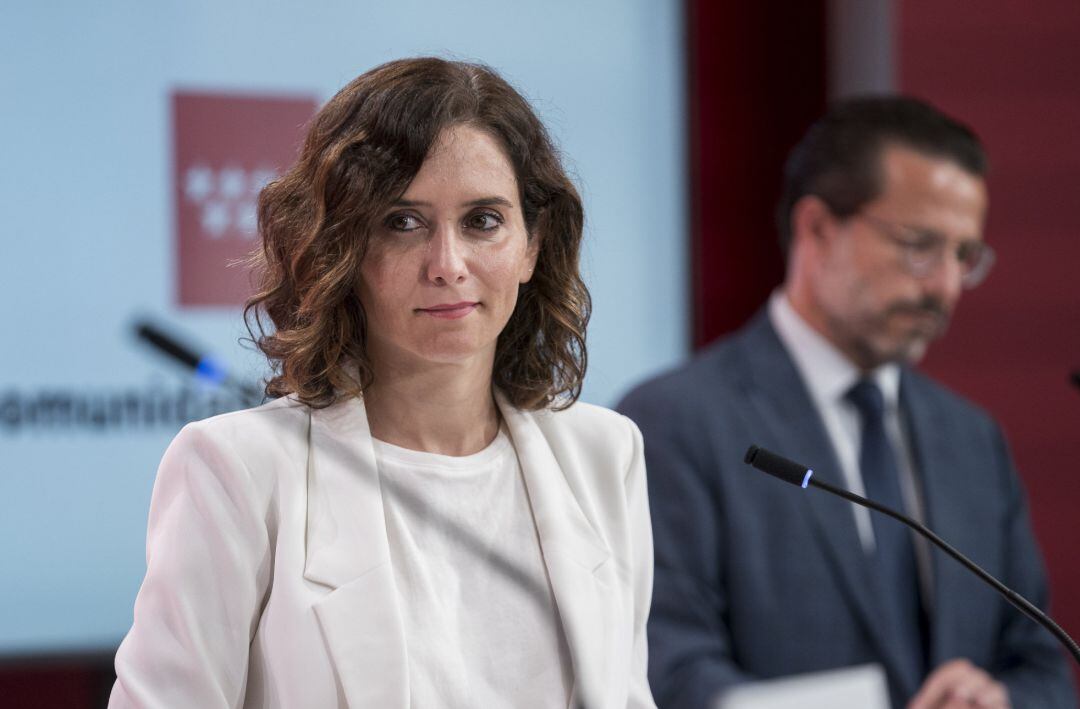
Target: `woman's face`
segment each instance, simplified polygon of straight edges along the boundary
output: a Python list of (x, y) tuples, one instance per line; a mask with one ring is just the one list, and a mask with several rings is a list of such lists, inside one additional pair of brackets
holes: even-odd
[(514, 171), (499, 142), (474, 126), (460, 125), (445, 130), (436, 141), (415, 178), (374, 229), (369, 247), (361, 266), (358, 294), (367, 316), (368, 353), (376, 368), (429, 363), (493, 362), (497, 338), (514, 310), (520, 285), (529, 280), (536, 262), (538, 239), (528, 240)]

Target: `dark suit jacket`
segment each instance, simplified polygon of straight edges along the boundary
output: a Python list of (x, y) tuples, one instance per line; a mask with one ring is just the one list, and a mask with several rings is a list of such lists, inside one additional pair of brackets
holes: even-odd
[[(656, 554), (654, 598), (649, 626), (650, 682), (660, 708), (703, 708), (721, 690), (743, 681), (877, 662), (885, 667), (894, 704), (903, 706), (925, 679), (905, 672), (875, 622), (874, 598), (867, 591), (868, 568), (849, 503), (816, 490), (801, 490), (751, 469), (741, 461), (749, 444), (758, 444), (811, 466), (819, 479), (843, 487), (844, 481), (826, 430), (790, 357), (763, 312), (738, 334), (718, 343), (683, 368), (637, 387), (617, 408), (637, 422), (644, 435)], [(1000, 430), (985, 413), (916, 372), (906, 369), (901, 376), (900, 404), (908, 423), (924, 496), (927, 525), (999, 579), (1042, 608), (1047, 602), (1045, 575), (1031, 530), (1025, 499)], [(1071, 677), (1054, 639), (958, 564), (934, 550), (929, 638), (931, 668), (957, 656), (967, 658), (1007, 684), (1015, 708), (1075, 707)]]

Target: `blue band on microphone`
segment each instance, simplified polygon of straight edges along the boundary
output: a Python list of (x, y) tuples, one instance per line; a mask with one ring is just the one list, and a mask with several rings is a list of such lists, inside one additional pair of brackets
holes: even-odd
[(228, 377), (226, 368), (223, 364), (208, 356), (201, 359), (196, 366), (196, 375), (203, 381), (213, 385), (221, 385)]
[(801, 484), (801, 486), (804, 490), (808, 485), (813, 474), (813, 470), (808, 468)]

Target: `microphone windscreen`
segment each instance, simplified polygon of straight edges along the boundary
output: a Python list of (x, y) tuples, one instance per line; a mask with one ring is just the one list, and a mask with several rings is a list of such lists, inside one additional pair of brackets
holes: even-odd
[(137, 336), (161, 352), (186, 366), (194, 369), (198, 367), (201, 359), (199, 355), (172, 336), (150, 323), (144, 321), (136, 324), (135, 332)]
[(795, 485), (806, 488), (814, 471), (807, 467), (777, 454), (752, 444), (745, 454), (744, 462), (764, 472)]

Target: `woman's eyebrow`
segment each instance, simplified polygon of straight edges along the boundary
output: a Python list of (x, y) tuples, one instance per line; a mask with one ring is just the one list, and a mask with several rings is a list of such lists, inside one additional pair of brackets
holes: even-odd
[[(502, 196), (489, 196), (463, 202), (460, 206), (466, 207), (479, 206), (502, 206), (508, 208), (512, 208), (514, 204)], [(391, 207), (431, 207), (432, 203), (421, 200), (413, 200), (401, 198), (392, 203)]]
[(513, 204), (505, 198), (497, 196), (491, 196), (465, 202), (462, 206), (502, 206), (508, 208), (512, 208)]

